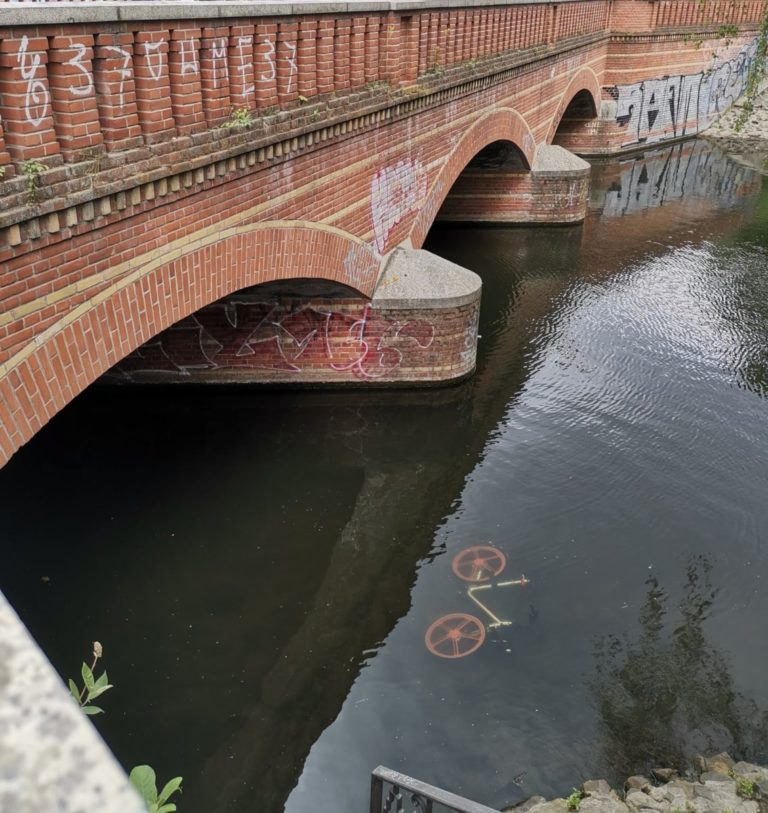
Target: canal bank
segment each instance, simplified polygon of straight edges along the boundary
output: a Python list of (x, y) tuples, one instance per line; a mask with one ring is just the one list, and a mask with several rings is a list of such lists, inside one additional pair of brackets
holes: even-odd
[(698, 757), (696, 761), (696, 774), (683, 778), (673, 768), (658, 768), (651, 770), (650, 776), (634, 775), (627, 779), (621, 792), (616, 791), (604, 780), (588, 780), (566, 797), (548, 801), (540, 796), (534, 796), (522, 803), (505, 809), (504, 813), (621, 813), (732, 813), (764, 813), (768, 808), (768, 768), (743, 761), (736, 762), (727, 752), (708, 758)]
[(743, 104), (735, 103), (729, 110), (715, 121), (702, 135), (711, 142), (743, 164), (768, 175), (768, 84), (754, 102), (753, 108), (740, 127), (736, 128), (743, 111)]

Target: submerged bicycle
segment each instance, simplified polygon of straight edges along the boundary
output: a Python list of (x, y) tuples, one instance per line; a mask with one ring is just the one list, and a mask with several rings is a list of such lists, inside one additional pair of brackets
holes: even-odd
[[(525, 586), (531, 582), (523, 574), (520, 579), (492, 582), (506, 567), (506, 557), (502, 551), (492, 546), (472, 546), (459, 552), (452, 561), (452, 571), (462, 580), (474, 583), (466, 589), (468, 596), (491, 621), (487, 625), (488, 629), (512, 625), (514, 621), (500, 618), (478, 598), (477, 593), (514, 586)], [(452, 659), (465, 657), (476, 651), (484, 642), (486, 635), (486, 626), (480, 618), (466, 613), (450, 613), (439, 618), (430, 625), (425, 634), (425, 645), (430, 652), (438, 657)]]

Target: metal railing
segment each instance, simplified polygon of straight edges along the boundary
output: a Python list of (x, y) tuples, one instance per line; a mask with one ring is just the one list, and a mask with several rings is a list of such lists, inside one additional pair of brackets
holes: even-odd
[(371, 780), (370, 813), (448, 813), (499, 813), (498, 811), (460, 796), (385, 767), (380, 766), (373, 770)]

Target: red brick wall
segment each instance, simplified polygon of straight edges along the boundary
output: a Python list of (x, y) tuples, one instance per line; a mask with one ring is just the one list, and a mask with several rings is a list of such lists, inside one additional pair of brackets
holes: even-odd
[(382, 384), (445, 382), (465, 376), (473, 370), (479, 308), (477, 304), (438, 310), (423, 309), (393, 310), (381, 309), (359, 297), (280, 296), (276, 298), (245, 291), (205, 307), (166, 330), (125, 358), (109, 374), (109, 380), (176, 383), (229, 382), (308, 384)]
[(525, 171), (504, 172), (489, 170), (468, 170), (461, 175), (438, 213), (437, 219), (441, 221), (501, 223), (575, 223), (585, 219), (589, 189), (589, 177), (587, 172), (572, 176), (564, 173), (562, 177), (551, 177)]

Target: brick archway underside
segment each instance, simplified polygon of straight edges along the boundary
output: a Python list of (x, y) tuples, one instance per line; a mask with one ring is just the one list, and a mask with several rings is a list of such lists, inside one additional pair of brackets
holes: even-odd
[(414, 221), (409, 234), (412, 245), (418, 248), (423, 244), (441, 206), (457, 179), (473, 158), (487, 146), (497, 141), (509, 141), (517, 147), (524, 157), (529, 168), (532, 164), (535, 156), (536, 142), (533, 134), (524, 117), (514, 109), (503, 107), (481, 116), (466, 132), (451, 152), (427, 193), (425, 201)]
[(577, 94), (583, 91), (591, 96), (594, 109), (596, 112), (600, 110), (601, 90), (600, 82), (594, 71), (588, 68), (581, 68), (572, 78), (560, 98), (546, 137), (546, 143), (551, 144), (553, 140), (567, 108), (570, 103)]
[(240, 289), (268, 282), (299, 277), (330, 280), (360, 291), (363, 296), (371, 294), (379, 274), (380, 258), (362, 241), (337, 229), (301, 222), (269, 222), (229, 228), (221, 233), (208, 229), (184, 241), (186, 249), (172, 245), (149, 254), (136, 270), (72, 311), (0, 368), (0, 464), (6, 462), (16, 449), (32, 437), (43, 425), (101, 374), (159, 332), (206, 305)]

